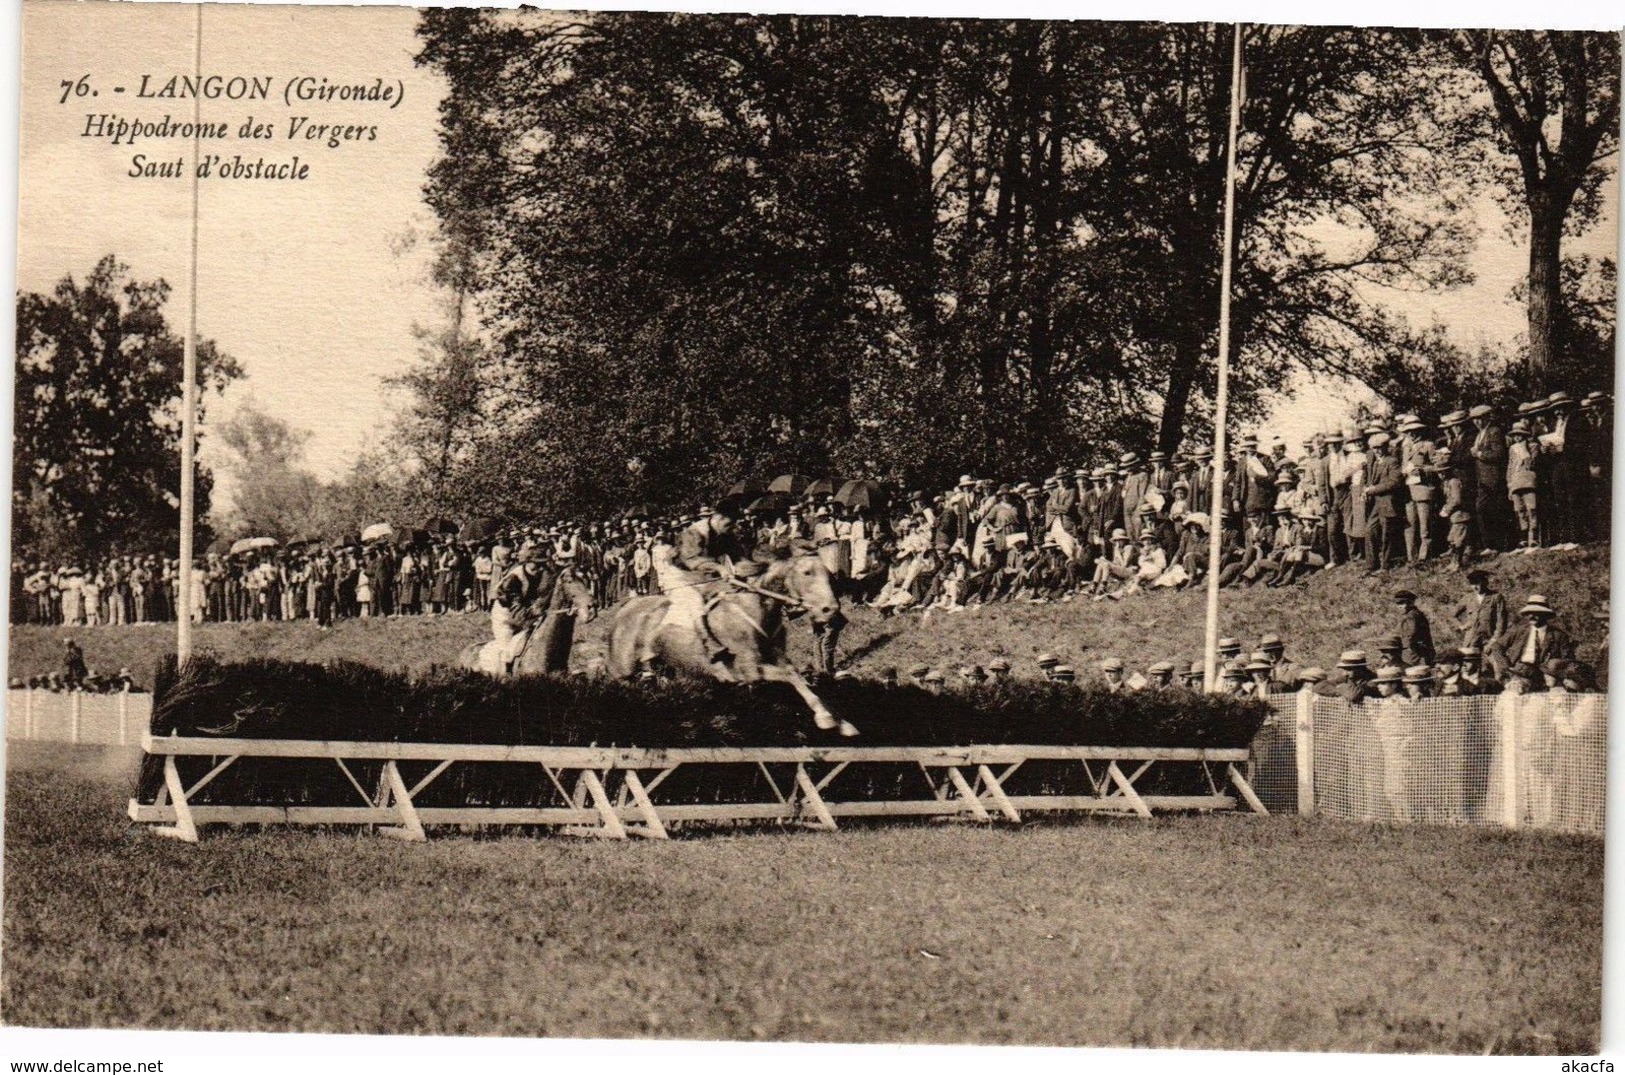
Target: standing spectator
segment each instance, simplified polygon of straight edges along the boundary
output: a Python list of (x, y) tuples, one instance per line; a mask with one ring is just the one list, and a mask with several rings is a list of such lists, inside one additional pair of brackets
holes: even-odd
[(1401, 645), (1401, 658), (1406, 666), (1432, 665), (1435, 655), (1430, 624), (1426, 616), (1416, 605), (1416, 594), (1407, 588), (1394, 593), (1394, 601), (1400, 608), (1398, 635)]
[(1501, 637), (1510, 623), (1506, 617), (1506, 598), (1490, 587), (1490, 574), (1481, 568), (1475, 568), (1467, 573), (1467, 584), (1473, 589), (1456, 609), (1453, 619), (1461, 633), (1461, 646), (1485, 646)]
[(82, 685), (89, 673), (81, 648), (74, 639), (64, 639), (64, 668), (63, 679), (68, 687), (76, 689)]
[(1404, 520), (1399, 504), (1402, 482), (1398, 464), (1389, 451), (1389, 435), (1379, 431), (1369, 436), (1367, 442), (1371, 451), (1365, 470), (1364, 495), (1368, 503), (1368, 575), (1389, 568), (1398, 552)]
[(1536, 465), (1540, 450), (1531, 428), (1524, 419), (1513, 423), (1508, 435), (1507, 460), (1505, 483), (1509, 498), (1517, 517), (1521, 549), (1531, 551), (1539, 547), (1541, 539), (1539, 505), (1537, 493), (1538, 482)]
[(1484, 545), (1499, 552), (1512, 548), (1509, 495), (1507, 484), (1507, 444), (1490, 406), (1481, 404), (1471, 407), (1469, 415), (1476, 429), (1470, 450), (1474, 462), (1476, 501), (1474, 512)]

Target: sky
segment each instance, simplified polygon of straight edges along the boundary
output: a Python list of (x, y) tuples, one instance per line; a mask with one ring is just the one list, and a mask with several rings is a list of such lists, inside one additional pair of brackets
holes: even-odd
[[(304, 182), (208, 181), (200, 189), (198, 330), (238, 359), (247, 374), (207, 416), (217, 422), (248, 402), (310, 434), (306, 461), (323, 479), (340, 476), (364, 445), (377, 442), (402, 397), (384, 381), (405, 369), (419, 351), (414, 328), (438, 321), (442, 297), (427, 278), (434, 216), (421, 199), (426, 170), (438, 154), (436, 107), (446, 87), (438, 77), (414, 64), (416, 11), (389, 7), (206, 7), (202, 31), (203, 72), (270, 77), (274, 101), (203, 101), (201, 119), (239, 125), (248, 118), (277, 125), (274, 142), (220, 142), (213, 151), (285, 161), (297, 153), (312, 171)], [(23, 13), (18, 288), (44, 292), (66, 273), (82, 279), (101, 256), (114, 251), (140, 280), (163, 276), (174, 288), (172, 324), (184, 317), (183, 295), (188, 269), (190, 190), (186, 180), (127, 177), (135, 152), (163, 161), (188, 152), (188, 142), (156, 141), (123, 147), (83, 136), (87, 113), (191, 119), (191, 100), (134, 100), (143, 74), (153, 87), (192, 69), (195, 8), (179, 5), (76, 4), (30, 0)], [(1524, 312), (1506, 297), (1525, 269), (1525, 248), (1507, 232), (1499, 209), (1487, 198), (1481, 203), (1473, 286), (1442, 295), (1394, 297), (1414, 321), (1442, 320), (1461, 344), (1512, 340), (1524, 329)], [(1264, 426), (1293, 441), (1321, 427), (1360, 393), (1344, 385), (1302, 382), (1296, 399), (1281, 402)], [(284, 102), (279, 98), (288, 79), (306, 75), (339, 83), (382, 81), (401, 88), (400, 105)], [(377, 139), (332, 147), (283, 138), (290, 115), (307, 115), (312, 123), (377, 125)], [(1609, 255), (1617, 248), (1617, 212), (1568, 250)], [(62, 82), (83, 75), (98, 96), (62, 100)], [(203, 461), (217, 462), (205, 426)], [(1617, 185), (1610, 184), (1607, 204), (1618, 206)]]
[[(418, 353), (414, 326), (435, 322), (439, 296), (427, 278), (432, 215), (420, 197), (426, 169), (437, 153), (436, 108), (445, 88), (440, 78), (414, 65), (416, 11), (403, 8), (205, 7), (202, 71), (271, 77), (273, 101), (202, 101), (203, 121), (273, 121), (279, 128), (272, 142), (226, 140), (209, 152), (281, 159), (298, 154), (312, 169), (306, 181), (203, 182), (199, 192), (199, 332), (238, 359), (247, 375), (209, 415), (226, 416), (246, 400), (310, 433), (308, 462), (322, 477), (336, 477), (389, 416), (390, 398), (382, 383)], [(29, 3), (25, 4), (17, 287), (42, 292), (68, 273), (82, 279), (102, 255), (114, 251), (138, 279), (165, 278), (173, 287), (171, 324), (182, 322), (189, 255), (190, 184), (186, 181), (127, 177), (136, 152), (166, 160), (189, 152), (189, 141), (119, 145), (82, 136), (90, 112), (191, 120), (191, 100), (133, 100), (144, 73), (152, 87), (193, 70), (195, 8), (181, 5)], [(338, 82), (383, 80), (403, 87), (399, 105), (309, 103), (290, 109), (280, 98), (287, 79), (306, 75)], [(378, 126), (377, 140), (346, 142), (339, 147), (283, 139), (290, 116), (321, 122)], [(60, 103), (62, 81), (86, 74), (99, 96)]]

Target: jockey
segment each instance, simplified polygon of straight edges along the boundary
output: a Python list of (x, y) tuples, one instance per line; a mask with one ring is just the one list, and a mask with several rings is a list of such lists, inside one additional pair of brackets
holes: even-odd
[(731, 509), (724, 507), (708, 512), (702, 511), (700, 519), (679, 535), (673, 560), (673, 584), (668, 592), (670, 603), (664, 625), (688, 628), (696, 631), (705, 649), (707, 660), (715, 664), (727, 661), (730, 654), (710, 629), (705, 616), (705, 598), (715, 587), (709, 584), (734, 575), (734, 565), (746, 559), (745, 551), (734, 532), (735, 520)]
[(513, 664), (528, 640), (531, 624), (523, 622), (523, 618), (532, 604), (545, 595), (555, 580), (545, 571), (540, 551), (528, 543), (517, 553), (515, 566), (504, 575), (497, 586), (492, 605), (491, 616), (493, 638), (497, 642), (505, 673), (511, 674)]

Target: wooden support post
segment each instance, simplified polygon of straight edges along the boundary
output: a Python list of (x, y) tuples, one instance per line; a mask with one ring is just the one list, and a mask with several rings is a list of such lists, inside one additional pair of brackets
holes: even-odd
[(803, 806), (811, 810), (815, 820), (812, 824), (816, 827), (832, 831), (838, 829), (834, 819), (821, 797), (817, 788), (806, 773), (804, 765), (799, 763), (796, 767), (796, 787), (800, 791)]
[[(411, 793), (407, 788), (394, 760), (390, 760), (384, 763), (383, 778), (388, 798), (392, 799), (401, 823), (395, 826), (379, 826), (379, 833), (393, 838), (415, 842), (426, 841), (426, 833), (412, 801)], [(380, 806), (389, 805), (381, 801)]]
[(1506, 827), (1514, 829), (1521, 827), (1523, 812), (1523, 793), (1519, 752), (1519, 719), (1522, 707), (1520, 698), (1505, 706), (1505, 714), (1500, 723), (1499, 735), (1500, 740), (1503, 823)]
[(1009, 800), (1004, 791), (1000, 780), (996, 778), (987, 765), (982, 764), (978, 766), (978, 773), (984, 786), (1005, 819), (1014, 823), (1020, 823), (1022, 817)]
[(127, 725), (128, 713), (128, 689), (120, 691), (117, 697), (117, 703), (119, 734), (119, 745), (126, 745), (128, 741)]
[(1118, 766), (1116, 760), (1109, 762), (1108, 775), (1117, 785), (1122, 794), (1136, 814), (1145, 819), (1149, 819), (1153, 816), (1147, 805)]
[(1228, 763), (1229, 780), (1256, 814), (1267, 815), (1269, 811), (1257, 796), (1246, 778), (1234, 763)]
[(991, 817), (971, 786), (957, 766), (948, 766), (949, 779), (966, 809), (977, 821), (991, 821)]
[(1310, 689), (1302, 689), (1295, 694), (1296, 716), (1296, 734), (1295, 739), (1298, 813), (1303, 816), (1312, 816), (1315, 812), (1314, 752), (1315, 745), (1313, 712), (1315, 696)]
[(80, 741), (80, 737), (82, 713), (82, 691), (74, 690), (70, 692), (70, 742), (77, 745)]
[(164, 764), (165, 790), (172, 803), (176, 818), (175, 825), (156, 826), (154, 830), (159, 835), (177, 839), (193, 844), (198, 843), (198, 832), (187, 799), (186, 791), (179, 777), (175, 756), (165, 756)]
[(631, 834), (655, 839), (667, 839), (668, 835), (660, 818), (636, 770), (628, 769), (624, 771), (624, 787), (629, 790), (643, 820), (641, 825), (626, 827)]

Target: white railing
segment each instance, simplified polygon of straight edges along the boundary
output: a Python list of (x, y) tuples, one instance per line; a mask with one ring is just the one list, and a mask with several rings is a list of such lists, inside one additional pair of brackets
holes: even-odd
[(138, 745), (149, 725), (153, 697), (146, 693), (121, 692), (109, 694), (35, 689), (10, 689), (7, 696), (6, 739), (106, 745)]

